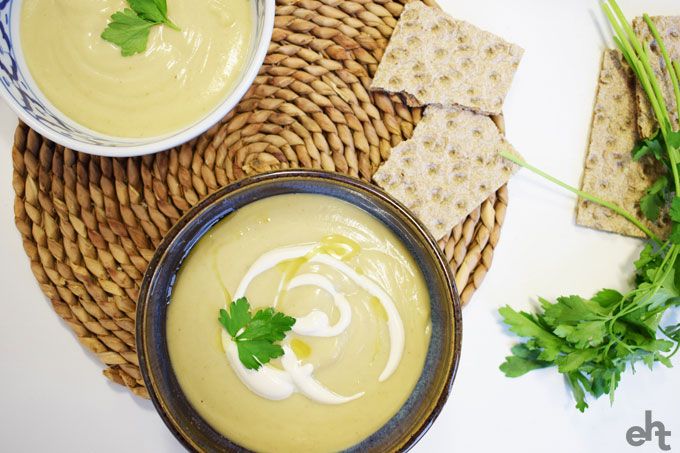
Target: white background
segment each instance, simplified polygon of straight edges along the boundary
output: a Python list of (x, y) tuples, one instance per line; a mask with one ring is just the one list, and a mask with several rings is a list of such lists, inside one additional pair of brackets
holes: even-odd
[[(649, 409), (674, 432), (669, 441), (674, 450), (680, 450), (680, 370), (661, 368), (624, 374), (613, 409), (605, 398), (594, 402), (585, 414), (578, 413), (561, 377), (552, 370), (543, 370), (518, 379), (506, 379), (497, 368), (515, 341), (500, 324), (497, 308), (505, 304), (524, 309), (534, 306), (536, 294), (549, 298), (567, 294), (589, 295), (604, 286), (625, 290), (641, 242), (574, 226), (574, 198), (523, 171), (510, 183), (510, 205), (493, 266), (485, 282), (464, 312), (463, 356), (452, 394), (441, 415), (414, 452), (645, 452), (660, 451), (654, 443), (635, 449), (624, 441), (627, 428), (644, 423), (644, 411)], [(181, 451), (149, 403), (108, 382), (101, 374), (102, 366), (80, 344), (54, 312), (35, 282), (13, 221), (11, 143), (17, 118), (0, 102), (0, 217), (0, 451)], [(453, 0), (440, 2), (446, 11), (521, 45), (526, 52), (505, 107), (508, 138), (526, 159), (568, 182), (578, 184), (586, 146), (601, 53), (608, 32), (596, 0)], [(680, 14), (680, 4), (675, 0), (627, 1), (621, 3), (629, 17), (646, 11), (653, 14)]]

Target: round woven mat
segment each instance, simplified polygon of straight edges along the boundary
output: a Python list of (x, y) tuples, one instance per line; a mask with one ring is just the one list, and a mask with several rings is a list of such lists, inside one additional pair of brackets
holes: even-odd
[[(422, 112), (407, 107), (399, 97), (369, 93), (368, 87), (404, 4), (396, 1), (283, 0), (277, 2), (275, 29), (267, 58), (252, 88), (234, 111), (204, 135), (178, 148), (146, 157), (117, 159), (96, 157), (66, 149), (47, 140), (21, 123), (16, 130), (12, 155), (14, 167), (15, 219), (35, 276), (57, 313), (68, 323), (82, 343), (106, 365), (105, 376), (147, 398), (135, 350), (135, 309), (140, 281), (158, 242), (180, 216), (208, 194), (227, 184), (251, 174), (273, 170), (298, 167), (319, 168), (369, 180), (394, 145), (410, 137)], [(463, 302), (467, 303), (489, 269), (507, 204), (507, 192), (504, 186), (439, 242), (453, 270)]]

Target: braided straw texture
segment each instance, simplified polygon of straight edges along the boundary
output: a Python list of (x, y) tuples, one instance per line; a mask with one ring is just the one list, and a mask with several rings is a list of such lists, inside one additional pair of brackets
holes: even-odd
[[(147, 398), (135, 350), (135, 306), (141, 279), (157, 243), (181, 215), (210, 193), (245, 176), (278, 169), (305, 167), (343, 173), (369, 180), (394, 145), (410, 137), (422, 111), (408, 108), (399, 97), (368, 93), (368, 87), (404, 4), (390, 1), (278, 0), (275, 27), (269, 53), (256, 81), (239, 105), (213, 128), (195, 140), (169, 151), (139, 158), (111, 159), (77, 153), (48, 141), (21, 123), (16, 130), (13, 149), (15, 204), (15, 220), (37, 281), (57, 312), (75, 332), (79, 340), (106, 365), (105, 376)], [(439, 242), (454, 271), (463, 302), (468, 302), (490, 267), (507, 206), (507, 190), (503, 187)]]

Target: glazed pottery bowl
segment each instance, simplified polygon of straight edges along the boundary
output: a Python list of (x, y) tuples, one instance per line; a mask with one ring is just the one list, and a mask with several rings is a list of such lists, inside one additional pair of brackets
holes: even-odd
[(166, 338), (166, 315), (174, 280), (183, 260), (199, 240), (219, 221), (245, 205), (272, 196), (295, 193), (318, 194), (339, 198), (366, 211), (392, 230), (401, 240), (421, 270), (427, 284), (431, 303), (432, 333), (423, 371), (412, 393), (398, 413), (376, 432), (347, 451), (370, 452), (406, 451), (417, 442), (435, 420), (448, 397), (460, 357), (462, 325), (460, 303), (449, 267), (436, 242), (426, 231), (424, 226), (405, 208), (378, 188), (356, 179), (326, 172), (306, 170), (289, 170), (255, 176), (228, 186), (210, 196), (191, 210), (171, 229), (158, 248), (144, 277), (137, 308), (137, 350), (144, 380), (154, 405), (168, 427), (184, 446), (195, 451), (244, 450), (216, 431), (196, 412), (183, 394), (170, 362)]
[(22, 0), (0, 0), (0, 95), (21, 120), (40, 134), (54, 142), (74, 150), (96, 155), (116, 157), (138, 156), (165, 150), (189, 141), (207, 130), (221, 120), (239, 101), (245, 94), (259, 71), (269, 46), (273, 29), (275, 6), (275, 0), (254, 0), (254, 31), (246, 64), (236, 83), (227, 96), (218, 106), (198, 121), (170, 134), (158, 137), (131, 139), (108, 136), (87, 128), (73, 121), (62, 113), (47, 100), (32, 78), (24, 59), (20, 41), (20, 21)]

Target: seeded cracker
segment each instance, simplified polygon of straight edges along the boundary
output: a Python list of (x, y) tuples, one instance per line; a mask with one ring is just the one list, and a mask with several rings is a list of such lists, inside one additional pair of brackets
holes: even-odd
[[(665, 68), (665, 63), (662, 55), (654, 40), (650, 30), (643, 18), (637, 17), (633, 22), (635, 32), (642, 43), (650, 44), (651, 56), (650, 63), (660, 83), (663, 94), (673, 125), (678, 126), (678, 117), (674, 92), (671, 78)], [(673, 61), (680, 61), (680, 16), (657, 16), (651, 18), (664, 42), (669, 58)], [(657, 122), (651, 105), (641, 85), (637, 82), (636, 89), (638, 112), (638, 125), (641, 136), (645, 138), (651, 137), (657, 129)]]
[(488, 117), (465, 110), (429, 106), (414, 132), (413, 137), (392, 149), (391, 156), (373, 177), (374, 181), (415, 213), (437, 239), (443, 237), (486, 199), (508, 181), (518, 167), (498, 155), (499, 151), (504, 150), (517, 154), (509, 143), (505, 140), (492, 120)]
[(371, 88), (407, 94), (407, 102), (413, 106), (436, 104), (447, 106), (459, 105), (481, 113), (490, 114), (500, 114), (507, 93), (523, 53), (521, 48), (485, 31), (481, 30), (466, 22), (455, 20), (437, 8), (428, 7), (421, 2), (413, 2), (406, 5), (374, 78)]
[[(606, 201), (613, 202), (642, 220), (638, 204), (645, 191), (658, 177), (655, 167), (645, 166), (632, 160), (631, 153), (638, 138), (636, 119), (635, 80), (632, 72), (624, 61), (621, 53), (616, 50), (607, 50), (604, 54), (599, 80), (592, 125), (590, 143), (586, 158), (581, 190), (598, 196)], [(608, 209), (584, 200), (580, 200), (577, 207), (577, 223), (584, 226), (636, 237), (646, 237), (641, 231), (625, 219)], [(655, 233), (663, 236), (665, 226), (643, 221)]]

